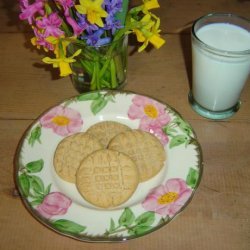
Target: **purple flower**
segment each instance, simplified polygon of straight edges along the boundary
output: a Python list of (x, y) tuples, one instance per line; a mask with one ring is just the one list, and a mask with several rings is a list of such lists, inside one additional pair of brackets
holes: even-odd
[(22, 12), (19, 16), (20, 19), (23, 20), (28, 20), (29, 24), (32, 24), (34, 17), (34, 16), (37, 12), (42, 15), (44, 15), (44, 8), (43, 10), (44, 5), (44, 1), (42, 0), (37, 0), (32, 4), (29, 5), (29, 1), (27, 0), (20, 0), (20, 4), (21, 12)]
[(101, 28), (99, 29), (93, 33), (85, 36), (82, 36), (82, 39), (86, 40), (87, 45), (94, 46), (96, 47), (101, 46), (107, 44), (112, 40), (110, 39), (112, 38), (108, 37), (101, 38), (102, 34), (103, 36), (104, 30), (105, 29), (101, 29)]
[(116, 20), (114, 16), (112, 15), (108, 15), (107, 19), (106, 17), (106, 22), (104, 28), (106, 30), (111, 30), (111, 33), (114, 34), (117, 29), (121, 29), (123, 26), (121, 24), (120, 20)]
[(47, 17), (43, 17), (43, 18), (36, 21), (36, 24), (38, 28), (42, 29), (46, 30), (45, 31), (44, 35), (46, 36), (50, 36), (51, 35), (57, 37), (59, 37), (65, 33), (59, 28), (61, 26), (62, 22), (62, 21), (58, 16), (56, 13), (52, 13)]
[(77, 13), (78, 20), (78, 24), (82, 29), (87, 31), (90, 35), (91, 34), (95, 31), (98, 30), (98, 26), (94, 24), (91, 24), (87, 21), (86, 16), (86, 15), (79, 14), (77, 11), (76, 15)]
[(122, 0), (104, 0), (104, 3), (106, 11), (110, 14), (113, 15), (122, 10)]

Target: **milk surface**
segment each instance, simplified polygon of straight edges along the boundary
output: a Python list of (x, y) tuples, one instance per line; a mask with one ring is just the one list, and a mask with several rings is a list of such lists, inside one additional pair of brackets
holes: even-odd
[[(242, 56), (235, 57), (219, 55), (216, 53), (212, 53), (200, 47), (195, 43), (192, 43), (193, 71), (193, 95), (196, 101), (203, 107), (213, 111), (220, 111), (228, 109), (234, 106), (238, 101), (241, 93), (250, 71), (250, 55), (246, 54)], [(201, 41), (210, 46), (217, 49), (232, 52), (236, 52), (250, 50), (250, 33), (246, 30), (240, 27), (231, 24), (223, 23), (218, 23), (214, 24), (209, 24), (199, 29), (196, 33), (196, 35)]]

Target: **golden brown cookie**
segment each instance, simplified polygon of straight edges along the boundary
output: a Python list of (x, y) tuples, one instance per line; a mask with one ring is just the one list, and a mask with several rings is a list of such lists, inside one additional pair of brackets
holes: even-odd
[(102, 121), (104, 122), (99, 122), (91, 126), (86, 132), (94, 137), (95, 137), (102, 143), (104, 147), (107, 147), (108, 144), (111, 139), (118, 134), (122, 132), (130, 130), (131, 129), (127, 126), (123, 124), (113, 121)]
[(158, 138), (151, 134), (147, 132), (139, 130), (131, 130), (119, 134), (111, 140), (108, 147), (109, 149), (116, 150), (122, 152), (126, 154), (134, 160), (137, 166), (139, 171), (140, 181), (143, 182), (148, 180), (155, 175), (161, 170), (164, 165), (164, 161), (166, 160), (166, 156), (164, 148)]
[(137, 167), (133, 160), (126, 155), (117, 151), (107, 149), (103, 149), (94, 152), (85, 158), (81, 163), (76, 175), (76, 185), (80, 194), (82, 195), (85, 200), (94, 205), (101, 208), (113, 208), (127, 201), (132, 195), (136, 189), (139, 181), (139, 176)]
[(57, 174), (64, 180), (75, 184), (75, 175), (80, 163), (86, 156), (95, 151), (103, 148), (100, 142), (95, 138), (88, 134), (84, 133), (77, 133), (63, 139), (58, 145), (55, 152), (54, 159), (54, 167)]

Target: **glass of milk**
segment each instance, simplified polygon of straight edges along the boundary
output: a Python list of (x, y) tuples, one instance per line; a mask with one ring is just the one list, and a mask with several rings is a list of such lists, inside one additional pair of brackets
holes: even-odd
[(192, 27), (192, 87), (189, 96), (189, 100), (194, 110), (199, 114), (207, 118), (216, 120), (229, 118), (240, 108), (240, 95), (249, 75), (250, 69), (250, 20), (232, 14), (218, 13), (213, 13), (202, 17), (195, 21)]

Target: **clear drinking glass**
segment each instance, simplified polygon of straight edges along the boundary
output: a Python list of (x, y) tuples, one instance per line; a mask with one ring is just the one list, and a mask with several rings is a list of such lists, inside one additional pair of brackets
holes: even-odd
[(127, 51), (128, 45), (128, 36), (126, 35), (115, 41), (112, 41), (111, 43), (96, 47), (92, 46), (88, 46), (84, 44), (73, 43), (68, 46), (68, 50), (71, 56), (78, 50), (81, 49), (82, 50), (81, 54), (76, 57), (75, 62), (71, 63), (72, 74), (71, 77), (73, 84), (77, 91), (81, 93), (93, 90), (112, 89), (119, 89), (123, 88), (127, 81), (127, 67), (128, 55)]
[(207, 118), (218, 120), (219, 119), (225, 119), (230, 117), (240, 108), (240, 95), (249, 75), (250, 69), (250, 20), (232, 14), (224, 13), (213, 13), (202, 17), (195, 21), (192, 27), (191, 40), (192, 38), (192, 87), (189, 96), (189, 100), (194, 110), (199, 114)]

